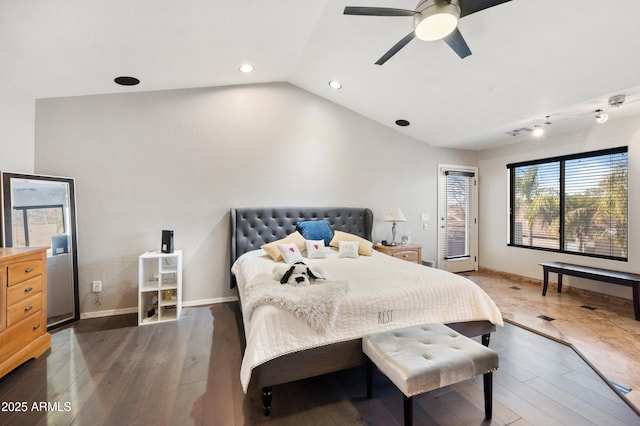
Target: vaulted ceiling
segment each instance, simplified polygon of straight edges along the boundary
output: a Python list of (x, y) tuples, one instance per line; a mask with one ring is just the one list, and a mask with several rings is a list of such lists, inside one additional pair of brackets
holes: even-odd
[[(557, 133), (595, 125), (594, 110), (604, 108), (612, 119), (640, 112), (640, 3), (636, 0), (516, 0), (461, 18), (458, 27), (474, 54), (462, 60), (443, 42), (413, 41), (381, 67), (373, 63), (414, 27), (412, 17), (343, 16), (344, 6), (370, 6), (415, 9), (417, 0), (270, 0), (181, 0), (78, 0), (22, 1), (0, 0), (0, 80), (35, 98), (42, 98), (286, 81), (433, 146), (481, 150), (516, 142), (532, 137), (528, 130), (511, 137), (507, 132), (539, 125)], [(125, 87), (114, 85), (114, 77), (127, 74), (141, 79), (139, 86)], [(608, 97), (625, 93), (627, 101), (618, 108), (608, 108)], [(242, 63), (252, 63), (254, 71), (246, 75), (237, 70)], [(329, 80), (338, 80), (344, 85), (339, 91), (328, 87)], [(411, 121), (411, 126), (399, 127), (394, 122), (399, 119)]]

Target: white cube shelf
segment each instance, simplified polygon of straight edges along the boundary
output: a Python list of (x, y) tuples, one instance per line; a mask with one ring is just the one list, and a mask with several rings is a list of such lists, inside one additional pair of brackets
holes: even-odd
[(182, 250), (176, 250), (172, 253), (164, 253), (159, 251), (147, 252), (139, 256), (139, 306), (138, 311), (139, 325), (179, 320), (182, 307)]

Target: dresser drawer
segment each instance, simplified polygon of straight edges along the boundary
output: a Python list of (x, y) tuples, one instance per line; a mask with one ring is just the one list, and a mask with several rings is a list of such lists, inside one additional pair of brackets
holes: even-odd
[(408, 261), (414, 262), (418, 263), (418, 252), (414, 250), (407, 250), (403, 251), (399, 251), (392, 253), (393, 257), (399, 258)]
[(9, 328), (0, 334), (0, 362), (2, 362), (15, 352), (40, 336), (46, 331), (46, 324), (41, 323), (42, 316), (40, 310), (36, 313), (28, 317), (24, 320)]
[(33, 295), (42, 291), (42, 276), (37, 276), (21, 283), (11, 286), (7, 288), (7, 306), (10, 306), (24, 300), (29, 297)]
[(36, 312), (40, 311), (42, 303), (41, 293), (39, 292), (19, 302), (8, 307), (7, 323), (7, 327), (10, 327), (16, 324), (20, 321)]
[(16, 263), (9, 266), (8, 271), (8, 285), (12, 286), (30, 278), (42, 275), (43, 269), (42, 261), (38, 259), (33, 259), (35, 260), (30, 260)]

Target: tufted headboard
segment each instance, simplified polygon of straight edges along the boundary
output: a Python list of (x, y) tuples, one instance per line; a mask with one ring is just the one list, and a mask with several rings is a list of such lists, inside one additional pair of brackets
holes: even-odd
[[(258, 249), (265, 244), (283, 238), (296, 230), (296, 225), (299, 221), (324, 219), (328, 220), (333, 230), (339, 230), (357, 235), (372, 241), (373, 212), (367, 208), (331, 207), (277, 207), (275, 208), (232, 208), (230, 212), (231, 242), (231, 265), (241, 255), (249, 251)], [(235, 281), (232, 280), (232, 288)]]

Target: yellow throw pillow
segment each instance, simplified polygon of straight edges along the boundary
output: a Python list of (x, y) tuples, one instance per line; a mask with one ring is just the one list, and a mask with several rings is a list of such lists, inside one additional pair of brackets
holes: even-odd
[(261, 246), (262, 249), (275, 261), (279, 261), (283, 260), (278, 248), (278, 245), (290, 243), (295, 243), (299, 250), (302, 251), (306, 250), (305, 243), (305, 239), (297, 230), (284, 238)]
[(359, 247), (358, 251), (360, 255), (372, 256), (372, 251), (373, 243), (363, 238), (356, 235), (340, 231), (335, 231), (334, 236), (329, 245), (338, 248), (339, 246), (339, 241), (354, 241), (359, 243)]

